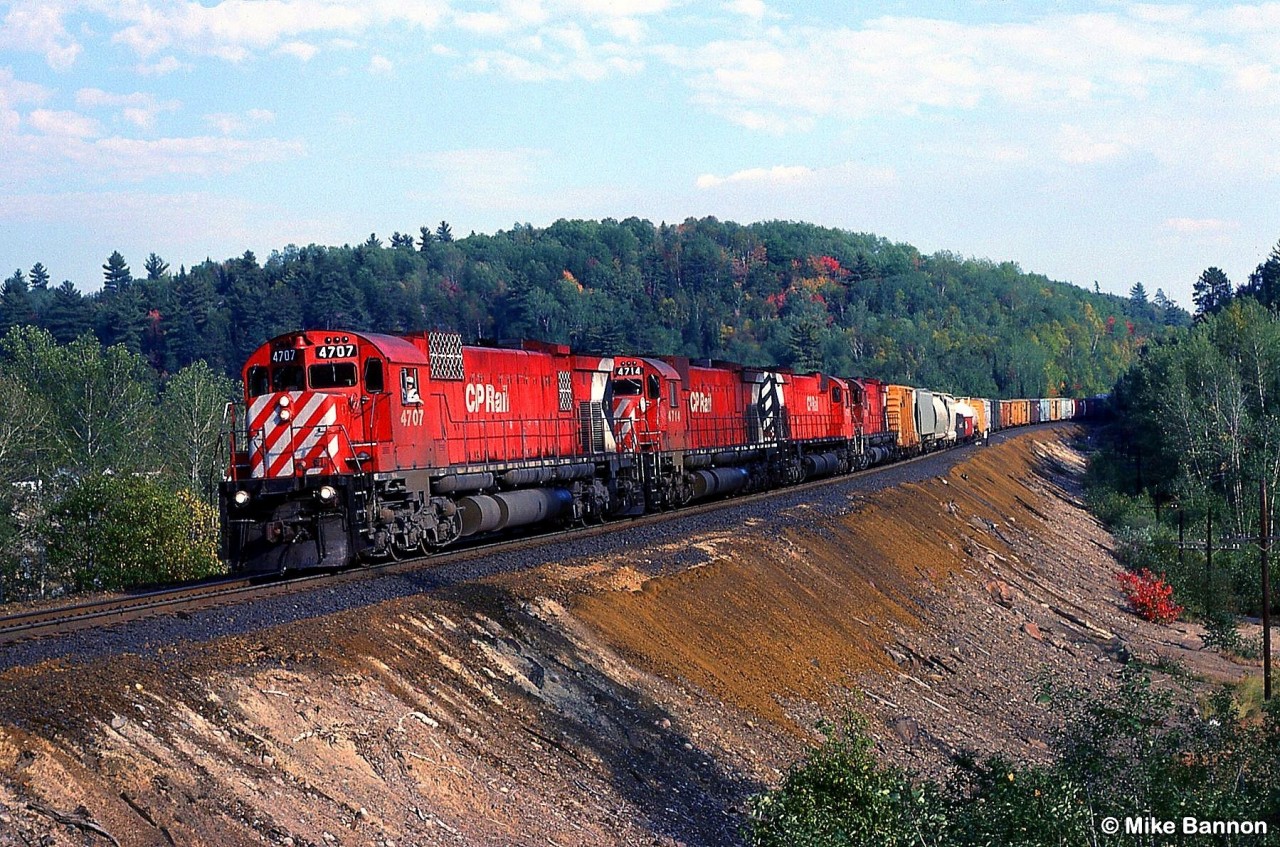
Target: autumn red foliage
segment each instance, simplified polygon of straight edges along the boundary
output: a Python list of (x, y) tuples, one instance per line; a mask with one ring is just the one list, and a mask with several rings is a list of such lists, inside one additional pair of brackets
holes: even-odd
[(1146, 620), (1158, 623), (1169, 623), (1178, 618), (1184, 608), (1173, 601), (1173, 588), (1165, 579), (1163, 574), (1158, 576), (1145, 568), (1136, 573), (1125, 571), (1117, 572), (1116, 577), (1133, 611)]

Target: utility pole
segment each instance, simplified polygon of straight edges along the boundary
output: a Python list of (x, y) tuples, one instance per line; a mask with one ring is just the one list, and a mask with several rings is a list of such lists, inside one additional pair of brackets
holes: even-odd
[(1272, 693), (1271, 682), (1270, 595), (1270, 570), (1269, 566), (1270, 538), (1270, 507), (1265, 476), (1260, 482), (1260, 534), (1262, 606), (1261, 614), (1264, 691), (1264, 700), (1269, 701)]
[(1206, 516), (1205, 565), (1205, 603), (1206, 615), (1212, 612), (1212, 544), (1213, 510), (1211, 503)]
[(1179, 530), (1178, 543), (1178, 557), (1179, 571), (1183, 573), (1184, 557), (1185, 512), (1179, 505), (1178, 512), (1178, 526)]

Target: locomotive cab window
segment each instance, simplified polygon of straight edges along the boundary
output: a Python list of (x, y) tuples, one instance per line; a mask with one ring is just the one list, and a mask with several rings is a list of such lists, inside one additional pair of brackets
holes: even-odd
[(272, 388), (276, 391), (300, 391), (305, 389), (305, 380), (302, 365), (290, 364), (275, 367), (272, 371)]
[(268, 368), (261, 366), (253, 366), (248, 370), (247, 383), (250, 397), (256, 397), (265, 394), (270, 390), (269, 375)]
[(365, 362), (364, 379), (365, 390), (371, 393), (379, 393), (385, 391), (383, 368), (383, 364), (381, 360), (377, 359), (370, 359)]
[(670, 392), (670, 397), (669, 399), (671, 408), (678, 408), (679, 404), (679, 394), (678, 383), (673, 380), (669, 382)]
[(613, 383), (613, 388), (615, 396), (637, 396), (642, 394), (642, 384), (639, 379), (631, 378), (629, 379), (615, 379)]
[(843, 403), (843, 392), (839, 386), (833, 386), (831, 394), (832, 402), (837, 405)]
[(322, 389), (351, 387), (356, 385), (356, 365), (352, 362), (331, 362), (312, 365), (309, 369), (309, 379), (312, 389)]
[(652, 400), (659, 400), (661, 396), (660, 384), (661, 386), (661, 379), (658, 374), (650, 374), (648, 377), (648, 398)]

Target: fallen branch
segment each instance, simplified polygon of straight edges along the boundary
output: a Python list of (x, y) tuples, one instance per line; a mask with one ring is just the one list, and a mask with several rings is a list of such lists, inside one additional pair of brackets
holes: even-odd
[(106, 830), (95, 822), (87, 818), (78, 816), (65, 814), (36, 803), (28, 803), (27, 808), (47, 816), (59, 823), (72, 826), (97, 835), (106, 839), (116, 847), (120, 847), (119, 841)]

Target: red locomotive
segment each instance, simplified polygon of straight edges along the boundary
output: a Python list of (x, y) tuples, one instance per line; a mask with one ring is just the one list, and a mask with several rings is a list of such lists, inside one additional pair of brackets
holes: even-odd
[(222, 489), (224, 553), (237, 569), (272, 570), (342, 565), (360, 556), (392, 556), (439, 549), (464, 537), (548, 521), (583, 522), (678, 506), (702, 498), (764, 488), (846, 471), (866, 462), (855, 434), (855, 404), (847, 382), (838, 378), (676, 359), (576, 355), (561, 345), (525, 342), (517, 347), (464, 346), (458, 334), (433, 332), (396, 336), (355, 332), (301, 331), (273, 338), (253, 354), (244, 367), (246, 414), (232, 445), (232, 463)]

